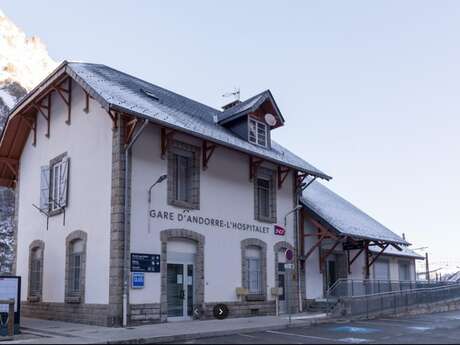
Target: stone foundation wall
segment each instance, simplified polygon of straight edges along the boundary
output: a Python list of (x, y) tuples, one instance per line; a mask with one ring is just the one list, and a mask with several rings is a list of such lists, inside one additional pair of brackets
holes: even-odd
[(105, 326), (111, 326), (108, 313), (109, 309), (109, 305), (91, 304), (76, 304), (54, 303), (48, 303), (44, 302), (38, 303), (33, 303), (23, 302), (21, 305), (21, 316), (26, 317), (49, 320), (72, 322), (92, 325)]
[(128, 318), (129, 325), (137, 325), (157, 323), (161, 323), (160, 306), (160, 302), (155, 304), (131, 304), (130, 307)]
[[(260, 302), (221, 302), (229, 308), (229, 313), (228, 318), (235, 318), (255, 316), (261, 316), (276, 315), (276, 308), (275, 301), (262, 301)], [(206, 303), (205, 306), (203, 319), (214, 319), (213, 309), (216, 305), (221, 303)]]

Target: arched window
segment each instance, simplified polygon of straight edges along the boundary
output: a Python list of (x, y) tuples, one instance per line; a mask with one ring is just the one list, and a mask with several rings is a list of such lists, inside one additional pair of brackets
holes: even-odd
[(66, 240), (66, 295), (65, 299), (67, 303), (80, 303), (84, 302), (85, 282), (86, 260), (86, 248), (87, 236), (85, 232), (81, 231), (75, 231), (68, 236)]
[(254, 246), (248, 246), (246, 249), (246, 253), (245, 257), (247, 268), (247, 288), (250, 294), (262, 294), (262, 279), (261, 248)]
[(83, 248), (84, 250), (84, 244), (82, 240), (76, 240), (71, 243), (70, 248), (69, 265), (70, 287), (70, 294), (79, 294), (81, 290), (81, 281), (82, 261), (82, 257), (84, 253)]
[(267, 262), (266, 258), (267, 254), (266, 243), (261, 240), (252, 238), (241, 241), (242, 267), (242, 286), (249, 291), (248, 292), (247, 300), (262, 301), (266, 299), (267, 291)]
[(42, 297), (43, 283), (43, 270), (44, 248), (44, 243), (41, 241), (34, 241), (29, 248), (29, 281), (28, 300), (31, 302), (36, 302), (40, 301)]

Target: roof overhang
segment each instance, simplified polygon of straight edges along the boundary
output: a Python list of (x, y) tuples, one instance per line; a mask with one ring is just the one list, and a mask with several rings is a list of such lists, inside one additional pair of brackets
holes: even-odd
[(351, 239), (355, 241), (362, 241), (381, 242), (389, 244), (396, 248), (398, 251), (402, 249), (398, 246), (407, 246), (411, 244), (405, 240), (399, 241), (395, 241), (387, 239), (363, 235), (349, 234), (338, 229), (318, 214), (307, 205), (301, 198), (300, 202), (303, 206), (303, 210), (311, 217), (334, 233), (345, 241), (348, 239)]
[[(113, 111), (133, 116), (138, 118), (145, 119), (152, 123), (168, 128), (189, 134), (189, 135), (200, 138), (221, 146), (226, 147), (275, 164), (281, 166), (315, 177), (327, 180), (333, 179), (328, 175), (290, 164), (282, 160), (278, 160), (250, 150), (235, 146), (230, 143), (183, 128), (175, 126), (170, 123), (155, 119), (129, 109), (108, 102), (102, 97), (84, 80), (77, 75), (69, 65), (68, 61), (64, 61), (47, 77), (17, 103), (10, 112), (5, 126), (1, 134), (0, 141), (0, 186), (14, 187), (16, 179), (16, 175), (2, 159), (13, 159), (19, 162), (20, 157), (31, 130), (30, 126), (27, 122), (27, 118), (32, 118), (34, 116), (34, 103), (41, 100), (52, 91), (52, 87), (69, 76), (73, 79), (93, 98), (98, 101), (106, 111)], [(274, 105), (279, 110), (270, 92), (268, 91)]]

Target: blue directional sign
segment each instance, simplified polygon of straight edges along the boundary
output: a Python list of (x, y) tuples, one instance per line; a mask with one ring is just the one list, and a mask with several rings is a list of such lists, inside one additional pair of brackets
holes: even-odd
[(132, 288), (135, 289), (140, 289), (144, 288), (145, 284), (145, 277), (143, 272), (133, 272), (132, 275)]

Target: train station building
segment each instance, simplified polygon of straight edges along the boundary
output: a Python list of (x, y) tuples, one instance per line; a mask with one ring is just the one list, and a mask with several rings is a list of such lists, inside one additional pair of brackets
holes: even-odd
[[(235, 101), (218, 110), (104, 65), (64, 62), (12, 109), (0, 141), (0, 184), (16, 190), (15, 228), (17, 250), (15, 273), (23, 278), (22, 300), (23, 316), (114, 326), (213, 318), (215, 305), (225, 304), (231, 317), (258, 315), (304, 311), (312, 300), (321, 298), (341, 279), (370, 279), (414, 281), (417, 255), (407, 249), (409, 243), (322, 185), (332, 178), (273, 140), (272, 131), (287, 124), (271, 92), (267, 90), (244, 101)], [(286, 257), (286, 251), (293, 253), (293, 258)]]

